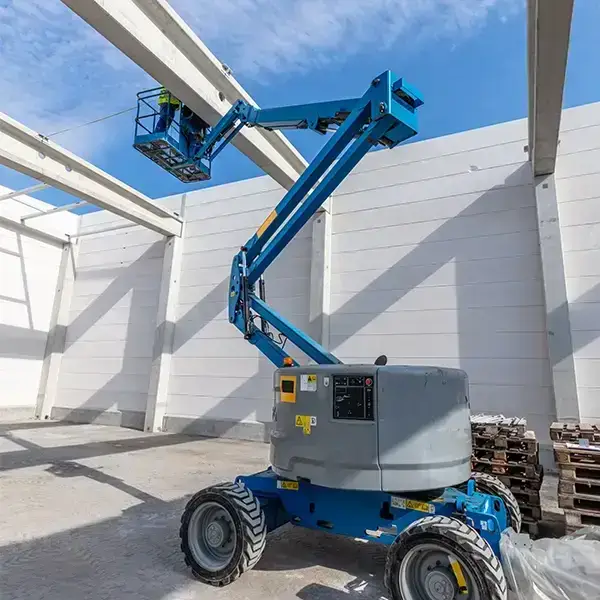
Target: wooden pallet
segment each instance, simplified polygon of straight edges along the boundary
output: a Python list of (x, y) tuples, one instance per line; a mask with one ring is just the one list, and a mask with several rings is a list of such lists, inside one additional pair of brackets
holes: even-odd
[(519, 504), (520, 510), (522, 515), (524, 519), (530, 522), (537, 522), (541, 520), (542, 516), (542, 510), (540, 506), (532, 506)]
[(560, 493), (558, 497), (558, 503), (559, 507), (566, 509), (580, 511), (585, 511), (591, 513), (595, 513), (600, 519), (600, 497), (592, 495), (576, 493), (574, 494), (566, 494)]
[(510, 486), (511, 492), (512, 492), (520, 506), (541, 506), (540, 491), (527, 488), (523, 488), (514, 486)]
[(569, 510), (565, 510), (565, 521), (567, 532), (571, 532), (582, 527), (591, 525), (596, 526), (600, 526), (600, 514), (594, 511), (576, 510), (577, 511)]
[(526, 431), (527, 425), (526, 420), (522, 418), (508, 418), (501, 415), (496, 416), (490, 415), (473, 415), (471, 418), (471, 424), (472, 432), (485, 435), (495, 436), (500, 434), (510, 436), (524, 436)]
[(583, 447), (572, 443), (554, 442), (554, 448), (555, 460), (560, 465), (583, 466), (593, 468), (600, 468), (600, 445), (596, 446)]
[(496, 435), (496, 436), (477, 433), (472, 434), (474, 448), (519, 451), (529, 454), (534, 454), (538, 452), (539, 445), (534, 433), (528, 430), (524, 437), (518, 436)]
[(539, 537), (539, 525), (537, 521), (531, 521), (524, 518), (522, 522), (521, 533), (527, 533), (533, 538)]
[(597, 425), (587, 424), (557, 423), (552, 423), (550, 430), (550, 436), (553, 441), (576, 441), (582, 439), (587, 440), (591, 442), (600, 443), (600, 429)]
[[(539, 478), (533, 479), (518, 475), (495, 475), (500, 481), (510, 488), (517, 487), (525, 487), (531, 490), (540, 490), (543, 479), (543, 473)], [(475, 468), (475, 465), (473, 470), (482, 470)]]
[(488, 473), (499, 476), (503, 476), (512, 479), (516, 479), (536, 481), (541, 481), (543, 474), (542, 466), (536, 464), (505, 462), (477, 458), (472, 461), (474, 470)]
[(524, 452), (520, 450), (501, 450), (475, 447), (473, 450), (473, 454), (474, 460), (488, 460), (494, 462), (509, 464), (539, 464), (539, 457), (537, 452), (532, 453)]
[(562, 481), (582, 481), (600, 483), (600, 466), (593, 464), (558, 464), (559, 472), (559, 479)]
[(587, 495), (596, 497), (600, 499), (600, 479), (597, 480), (580, 478), (567, 479), (559, 478), (559, 494), (576, 496), (574, 495)]

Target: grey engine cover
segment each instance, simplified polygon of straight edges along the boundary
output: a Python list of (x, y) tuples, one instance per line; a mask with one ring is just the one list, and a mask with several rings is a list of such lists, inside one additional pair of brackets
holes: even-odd
[(467, 480), (470, 474), (471, 440), (467, 374), (462, 370), (433, 367), (356, 365), (320, 365), (277, 369), (275, 376), (275, 396), (273, 429), (271, 435), (271, 465), (280, 476), (290, 479), (306, 479), (317, 485), (335, 488), (393, 492), (430, 490), (456, 485)]

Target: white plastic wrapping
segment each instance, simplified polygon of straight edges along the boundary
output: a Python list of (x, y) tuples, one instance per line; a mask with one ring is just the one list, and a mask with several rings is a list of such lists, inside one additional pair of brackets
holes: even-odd
[(547, 539), (531, 540), (528, 535), (515, 533), (511, 528), (502, 535), (501, 544), (502, 561), (508, 584), (513, 593), (514, 600), (585, 600), (600, 599), (600, 527), (586, 527), (569, 536), (556, 539)]

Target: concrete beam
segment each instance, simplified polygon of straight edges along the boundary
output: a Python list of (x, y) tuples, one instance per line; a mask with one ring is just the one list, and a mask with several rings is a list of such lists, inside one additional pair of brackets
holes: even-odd
[(528, 57), (529, 131), (529, 151), (535, 177), (554, 173), (556, 161), (569, 42), (574, 0), (528, 0)]
[(20, 190), (14, 190), (5, 194), (0, 195), (0, 202), (6, 200), (12, 199), (22, 195), (33, 193), (46, 189), (49, 187), (51, 187), (46, 184), (36, 184), (36, 185)]
[(534, 185), (538, 223), (539, 238), (546, 312), (546, 327), (548, 351), (552, 374), (552, 380), (557, 420), (576, 422), (580, 421), (580, 414), (577, 390), (569, 309), (567, 294), (560, 225), (554, 175), (534, 177)]
[(41, 210), (37, 212), (33, 213), (29, 213), (21, 217), (21, 222), (25, 222), (25, 221), (61, 212), (69, 211), (76, 208), (80, 208), (89, 204), (88, 202), (84, 201), (78, 201), (73, 203), (72, 203), (54, 207), (45, 211)]
[(65, 235), (55, 235), (29, 226), (12, 217), (0, 215), (0, 227), (4, 228), (10, 231), (28, 236), (43, 242), (61, 246), (69, 241), (69, 236)]
[(38, 391), (35, 416), (40, 419), (49, 419), (57, 396), (59, 373), (65, 347), (70, 308), (75, 282), (77, 254), (79, 250), (79, 243), (70, 243), (64, 245), (58, 274), (50, 325)]
[(134, 222), (165, 235), (181, 235), (182, 222), (179, 217), (155, 203), (151, 199), (21, 124), (3, 113), (0, 113), (0, 164), (6, 166)]
[(324, 348), (329, 349), (330, 341), (331, 253), (332, 225), (332, 216), (330, 210), (331, 200), (328, 200), (314, 218), (312, 226), (312, 243), (310, 281), (309, 310), (310, 335), (321, 344)]
[[(64, 3), (156, 80), (167, 88), (212, 126), (226, 113), (234, 102), (241, 98), (254, 104), (251, 98), (231, 75), (170, 6), (165, 0), (62, 0)], [(306, 162), (290, 142), (280, 132), (271, 132), (257, 128), (243, 128), (234, 140), (234, 145), (286, 189), (290, 188), (306, 166)]]
[[(153, 359), (150, 377), (144, 425), (144, 430), (155, 432), (162, 430), (167, 406), (168, 390), (175, 331), (183, 249), (183, 237), (172, 237), (165, 238), (165, 246), (160, 286), (153, 351)], [(180, 214), (184, 217), (186, 194), (183, 193)]]

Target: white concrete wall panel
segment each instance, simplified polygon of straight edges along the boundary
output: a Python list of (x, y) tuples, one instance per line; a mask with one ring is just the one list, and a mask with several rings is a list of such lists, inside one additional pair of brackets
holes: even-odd
[(531, 174), (525, 151), (526, 123), (520, 121), (416, 143), (393, 150), (370, 153), (334, 195), (331, 318), (331, 350), (346, 362), (371, 362), (380, 354), (387, 354), (392, 364), (433, 364), (466, 369), (470, 377), (472, 410), (523, 416), (545, 441), (554, 410), (545, 333), (545, 314), (535, 206)]
[(564, 111), (557, 164), (556, 183), (567, 289), (578, 396), (582, 421), (600, 423), (600, 103), (596, 103)]
[[(0, 414), (10, 415), (10, 409), (31, 410), (31, 417), (35, 408), (42, 365), (44, 357), (62, 251), (60, 246), (41, 241), (25, 233), (18, 233), (0, 226)], [(20, 197), (0, 202), (0, 215), (17, 220), (23, 215), (52, 208), (50, 204), (28, 197)], [(46, 232), (58, 235), (75, 233), (80, 218), (70, 213), (61, 213), (32, 221), (33, 225)], [(11, 191), (0, 185), (0, 194)]]
[[(186, 236), (184, 242), (178, 317), (175, 332), (174, 352), (171, 369), (167, 415), (216, 421), (270, 422), (272, 405), (272, 379), (273, 367), (227, 320), (227, 293), (232, 258), (243, 243), (251, 237), (283, 195), (284, 191), (266, 177), (212, 188), (186, 194)], [(310, 222), (266, 271), (267, 299), (274, 308), (302, 329), (309, 327), (309, 293), (312, 226)], [(299, 351), (289, 344), (286, 348), (292, 356), (301, 357)]]
[[(164, 244), (164, 238), (159, 234), (139, 226), (81, 237), (64, 355), (59, 378), (56, 405), (62, 418), (69, 418), (69, 411), (80, 409), (99, 413), (132, 411), (143, 414), (146, 407)], [(87, 232), (127, 222), (105, 211), (84, 215), (80, 232)]]

